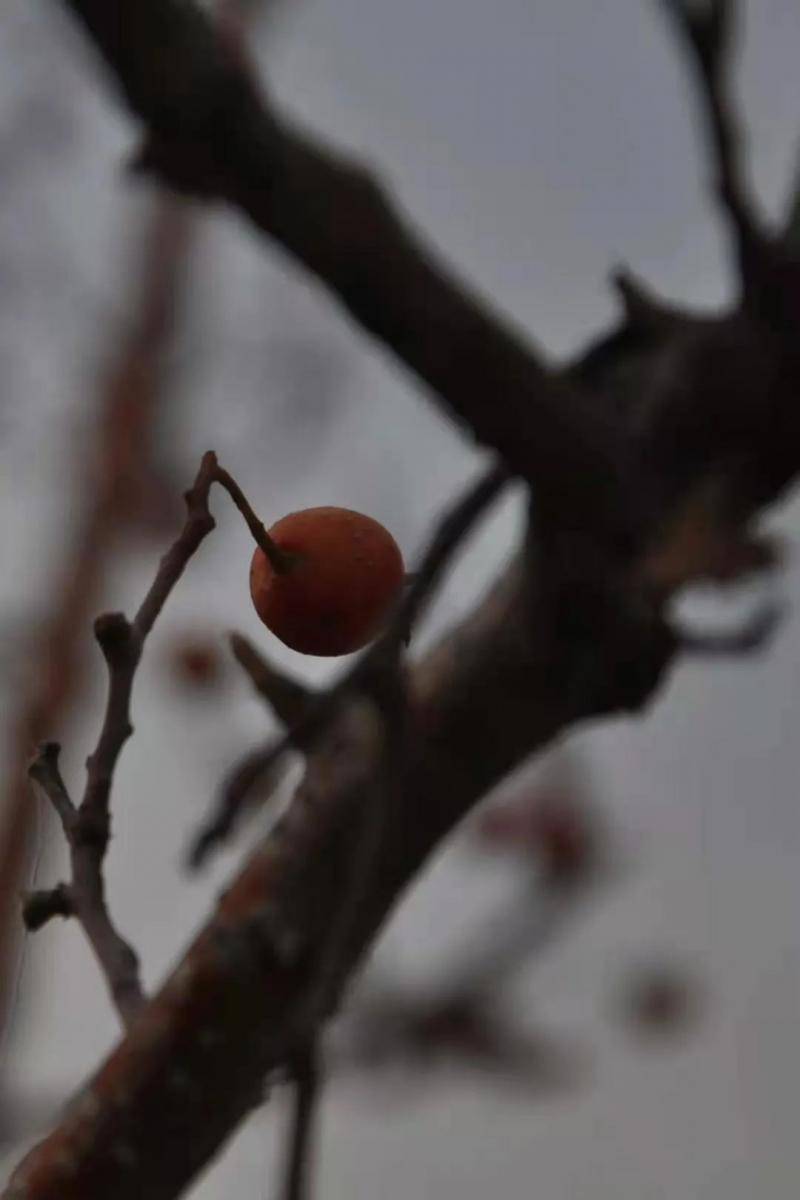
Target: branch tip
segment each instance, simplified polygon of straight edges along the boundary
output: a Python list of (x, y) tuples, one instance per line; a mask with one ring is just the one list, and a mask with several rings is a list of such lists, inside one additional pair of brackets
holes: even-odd
[(288, 728), (295, 726), (307, 715), (315, 697), (315, 693), (293, 677), (279, 669), (267, 659), (247, 637), (235, 631), (229, 634), (229, 643), (234, 657), (247, 675), (256, 691), (267, 703), (281, 722)]
[(620, 264), (609, 273), (609, 281), (621, 301), (627, 323), (631, 327), (646, 330), (654, 330), (667, 327), (674, 322), (674, 313), (667, 305), (660, 301), (634, 272), (624, 264)]

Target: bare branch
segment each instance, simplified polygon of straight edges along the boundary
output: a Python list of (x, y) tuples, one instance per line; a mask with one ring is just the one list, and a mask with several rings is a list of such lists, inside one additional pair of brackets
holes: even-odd
[(29, 778), (38, 785), (55, 810), (66, 833), (75, 826), (78, 816), (78, 812), (69, 796), (59, 768), (60, 745), (54, 742), (49, 742), (41, 745), (37, 754), (29, 766), (28, 771)]
[(23, 914), (28, 930), (39, 928), (54, 915), (74, 916), (80, 923), (100, 966), (112, 999), (123, 1024), (129, 1025), (145, 1000), (138, 977), (138, 962), (134, 951), (117, 930), (110, 917), (105, 900), (102, 866), (107, 842), (107, 822), (98, 824), (96, 813), (75, 808), (66, 791), (58, 766), (59, 746), (54, 743), (45, 743), (28, 770), (31, 778), (51, 802), (59, 816), (70, 851), (72, 879), (69, 885), (62, 884), (48, 893), (35, 893), (24, 901)]
[[(353, 836), (376, 783), (367, 765), (376, 761), (375, 707), (370, 703), (343, 708), (330, 735), (317, 743), (295, 800), (272, 834), (259, 845), (206, 926), (119, 1049), (88, 1085), (85, 1099), (21, 1165), (6, 1196), (34, 1200), (97, 1200), (113, 1191), (116, 1200), (165, 1200), (175, 1197), (261, 1095), (262, 1079), (318, 1030), (320, 965), (331, 936), (330, 915), (341, 900), (341, 880), (352, 867)], [(576, 689), (573, 674), (585, 666), (572, 633), (538, 626), (531, 613), (529, 568), (521, 562), (514, 565), (473, 615), (417, 666), (408, 686), (415, 747), (403, 773), (402, 808), (391, 836), (380, 837), (368, 902), (349, 918), (348, 950), (337, 950), (337, 978), (354, 967), (404, 887), (443, 836), (496, 781), (569, 722), (592, 712), (643, 700), (652, 692), (672, 652), (604, 634), (601, 619), (597, 645), (590, 620), (583, 635), (598, 657), (592, 668), (607, 680), (605, 692)], [(162, 1133), (166, 1109), (173, 1135), (165, 1157)], [(632, 658), (640, 660), (633, 693), (626, 680)], [(110, 1105), (115, 1113), (113, 1134), (103, 1122)], [(592, 617), (584, 601), (579, 613), (582, 622)]]
[[(139, 160), (172, 186), (199, 195), (220, 196), (241, 209), (257, 227), (284, 246), (327, 285), (366, 330), (382, 341), (428, 385), (450, 414), (501, 455), (511, 468), (556, 500), (567, 521), (582, 523), (607, 541), (628, 543), (638, 530), (643, 505), (624, 502), (629, 487), (627, 449), (613, 421), (576, 386), (545, 365), (540, 351), (529, 349), (487, 305), (474, 297), (439, 263), (391, 206), (382, 189), (362, 166), (324, 148), (279, 117), (260, 93), (252, 73), (194, 3), (175, 0), (65, 0), (97, 45), (121, 85), (130, 106), (147, 126), (149, 140)], [(153, 68), (152, 46), (159, 46), (159, 70)]]
[[(51, 893), (50, 915), (71, 913), (79, 920), (100, 965), (121, 1020), (128, 1026), (144, 1002), (135, 952), (115, 928), (106, 905), (103, 866), (110, 833), (109, 799), (116, 765), (123, 746), (131, 734), (130, 705), (133, 682), (145, 640), (167, 598), (201, 541), (215, 525), (208, 508), (208, 496), (217, 466), (214, 454), (205, 454), (194, 485), (186, 495), (188, 515), (183, 530), (160, 564), (157, 574), (132, 624), (121, 614), (105, 614), (95, 622), (95, 634), (108, 666), (109, 682), (105, 713), (97, 746), (87, 761), (87, 778), (83, 800), (77, 809), (70, 799), (58, 768), (59, 745), (45, 743), (29, 769), (30, 778), (40, 787), (59, 815), (70, 850), (72, 878), (66, 890)], [(25, 906), (26, 921), (41, 924), (48, 907), (40, 893), (35, 902), (29, 898)], [(61, 908), (56, 907), (57, 899), (64, 902)]]
[(462, 540), (504, 487), (510, 482), (510, 473), (504, 464), (495, 464), (473, 485), (464, 494), (440, 520), (430, 544), (413, 576), (413, 580), (401, 603), (399, 611), (387, 635), (388, 643), (392, 645), (409, 638), (452, 555)]
[(211, 451), (204, 456), (194, 484), (186, 494), (187, 518), (181, 533), (161, 561), (154, 580), (131, 624), (120, 614), (105, 614), (95, 622), (95, 632), (108, 666), (109, 688), (105, 717), (97, 746), (87, 761), (87, 786), (81, 806), (81, 820), (92, 820), (101, 836), (103, 824), (107, 825), (109, 796), (117, 760), (124, 744), (131, 734), (130, 701), (134, 678), (144, 642), (164, 604), (201, 542), (216, 525), (207, 505), (209, 490), (215, 478), (216, 456)]
[(179, 537), (162, 560), (154, 582), (142, 603), (133, 622), (133, 632), (142, 643), (150, 631), (168, 596), (182, 574), (188, 562), (202, 541), (216, 525), (208, 509), (208, 498), (210, 487), (216, 477), (217, 464), (215, 454), (209, 452), (204, 455), (198, 474), (192, 487), (185, 495), (188, 514), (186, 523)]
[(285, 1177), (280, 1200), (307, 1200), (311, 1193), (310, 1177), (313, 1157), (313, 1141), (315, 1118), (318, 1112), (321, 1080), (320, 1052), (316, 1043), (311, 1042), (294, 1059), (292, 1064), (293, 1096), (292, 1120), (288, 1140), (288, 1151)]
[(703, 119), (706, 126), (715, 174), (715, 188), (718, 199), (731, 221), (735, 235), (739, 270), (746, 297), (760, 284), (767, 245), (752, 198), (744, 180), (734, 106), (728, 91), (726, 76), (731, 57), (736, 0), (660, 0), (686, 48), (695, 69)]
[[(317, 1026), (308, 1022), (309, 1003), (317, 997), (319, 961), (352, 857), (353, 836), (374, 782), (364, 765), (375, 761), (375, 707), (350, 705), (339, 715), (334, 740), (322, 740), (311, 756), (297, 797), (271, 836), (259, 846), (173, 974), (142, 1013), (130, 1035), (87, 1086), (86, 1098), (20, 1167), (12, 1185), (27, 1200), (98, 1200), (113, 1191), (116, 1200), (165, 1200), (176, 1195), (259, 1098), (265, 1074), (287, 1060)], [(529, 614), (525, 573), (517, 563), (472, 616), (416, 667), (409, 686), (415, 750), (404, 774), (402, 809), (392, 836), (383, 837), (369, 901), (359, 912), (349, 940), (348, 969), (360, 958), (402, 890), (441, 839), (498, 778), (554, 735), (563, 722), (557, 661), (549, 665)], [(113, 1096), (114, 1130), (103, 1123)], [(167, 1110), (171, 1137), (165, 1147), (162, 1128)], [(632, 648), (628, 642), (618, 652), (628, 658)]]

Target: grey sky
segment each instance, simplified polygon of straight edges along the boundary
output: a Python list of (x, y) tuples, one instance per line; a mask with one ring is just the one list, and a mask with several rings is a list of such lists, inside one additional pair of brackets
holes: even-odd
[[(519, 989), (522, 1015), (577, 1036), (592, 1052), (591, 1080), (576, 1094), (538, 1103), (455, 1077), (417, 1104), (382, 1106), (355, 1085), (344, 1086), (327, 1111), (324, 1142), (324, 1200), (364, 1195), (469, 1200), (491, 1194), (511, 1200), (788, 1200), (797, 1193), (800, 983), (797, 686), (800, 626), (794, 615), (764, 662), (683, 667), (644, 722), (616, 724), (587, 738), (606, 802), (630, 850), (632, 870)], [(644, 0), (296, 0), (263, 53), (274, 90), (288, 109), (379, 163), (401, 203), (447, 255), (554, 355), (566, 353), (614, 314), (604, 275), (623, 258), (669, 294), (700, 303), (726, 295), (722, 238), (707, 198), (687, 79), (654, 3)], [(132, 134), (88, 70), (83, 47), (56, 5), (43, 0), (4, 0), (0, 23), (0, 363), (13, 438), (0, 451), (2, 603), (12, 611), (32, 605), (65, 516), (64, 446), (80, 429), (99, 331), (119, 319), (114, 298), (127, 261), (117, 242), (144, 204), (118, 172)], [(408, 554), (418, 545), (433, 512), (478, 460), (382, 351), (367, 346), (317, 287), (260, 245), (231, 217), (218, 214), (206, 222), (175, 368), (185, 426), (178, 455), (188, 474), (198, 451), (215, 444), (266, 516), (320, 501), (363, 507), (390, 524)], [(175, 869), (179, 853), (221, 767), (261, 729), (262, 716), (242, 687), (227, 697), (223, 717), (211, 707), (175, 705), (152, 662), (145, 666), (137, 695), (136, 735), (120, 772), (109, 883), (115, 911), (142, 951), (152, 984), (197, 924), (233, 857), (208, 882), (186, 884)], [(116, 1036), (102, 988), (77, 932), (60, 924), (39, 934), (26, 959), (38, 986), (14, 1064), (21, 1086), (69, 1088)], [(740, 77), (760, 194), (773, 213), (783, 201), (800, 129), (800, 7), (795, 0), (750, 0)], [(668, 950), (707, 976), (712, 1004), (708, 1025), (682, 1049), (657, 1055), (637, 1051), (608, 1017), (618, 967), (651, 948)], [(455, 846), (419, 887), (378, 953), (391, 966), (435, 963), (474, 896), (471, 867)], [(256, 630), (244, 586), (247, 539), (227, 512), (218, 533), (165, 615), (163, 637), (188, 619)], [(195, 1194), (198, 1200), (262, 1195), (275, 1120), (258, 1117)], [(433, 631), (464, 607), (509, 547), (517, 519), (513, 502), (497, 515), (461, 562), (431, 621)], [(288, 366), (262, 349), (307, 337), (330, 358), (337, 378), (298, 418), (286, 392)], [(149, 546), (114, 575), (107, 604), (131, 608), (155, 557)], [(75, 778), (97, 718), (97, 693), (65, 750)], [(55, 142), (18, 140), (33, 112)], [(776, 520), (790, 535), (799, 527), (797, 504)], [(251, 427), (254, 401), (267, 397), (263, 428)], [(793, 565), (785, 590), (800, 595), (800, 575)], [(314, 677), (324, 669), (277, 653)], [(48, 860), (41, 883), (55, 877), (56, 863)]]

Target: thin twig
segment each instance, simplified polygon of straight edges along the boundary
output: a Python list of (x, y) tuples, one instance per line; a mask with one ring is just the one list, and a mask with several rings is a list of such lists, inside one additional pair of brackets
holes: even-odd
[(386, 635), (386, 642), (391, 646), (408, 639), (423, 613), (426, 604), (457, 547), (485, 510), (511, 480), (512, 474), (503, 463), (494, 465), (464, 492), (439, 521), (432, 539), (416, 571), (412, 573), (412, 581), (401, 602), (399, 609)]
[(291, 1068), (293, 1099), (284, 1182), (281, 1192), (281, 1200), (307, 1200), (311, 1193), (311, 1174), (313, 1163), (313, 1145), (316, 1120), (319, 1110), (319, 1099), (322, 1077), (319, 1046), (316, 1041), (311, 1041), (294, 1057)]
[(742, 158), (739, 149), (741, 138), (737, 125), (733, 103), (726, 85), (726, 73), (731, 55), (731, 45), (736, 5), (733, 0), (702, 0), (699, 4), (688, 0), (660, 0), (689, 53), (689, 57), (695, 68), (703, 117), (714, 167), (716, 193), (733, 226), (736, 238), (740, 273), (746, 293), (754, 282), (754, 267), (763, 259), (764, 239), (752, 197), (743, 179)]
[[(87, 781), (81, 805), (74, 807), (58, 769), (58, 744), (45, 743), (30, 768), (30, 778), (39, 786), (59, 816), (70, 850), (72, 878), (67, 888), (71, 912), (81, 924), (98, 961), (123, 1024), (129, 1025), (144, 1002), (135, 952), (115, 928), (106, 905), (103, 866), (110, 833), (109, 800), (115, 769), (123, 746), (131, 734), (130, 705), (132, 686), (144, 643), (165, 601), (204, 537), (215, 527), (208, 506), (208, 496), (216, 467), (215, 455), (205, 454), (194, 485), (186, 495), (187, 519), (182, 531), (160, 564), (155, 578), (132, 624), (121, 614), (107, 614), (96, 621), (95, 632), (108, 666), (109, 682), (105, 713), (97, 746), (87, 761)], [(35, 912), (40, 924), (46, 908), (40, 902)], [(50, 906), (50, 916), (60, 911), (53, 901)], [(30, 902), (27, 908), (30, 925)]]
[(108, 614), (97, 619), (94, 629), (109, 669), (109, 689), (105, 718), (97, 746), (87, 762), (87, 786), (81, 806), (82, 820), (90, 814), (99, 823), (107, 819), (109, 794), (118, 757), (125, 742), (132, 733), (129, 710), (133, 681), (144, 643), (167, 599), (199, 545), (216, 525), (207, 505), (209, 492), (215, 477), (216, 458), (212, 451), (204, 455), (194, 484), (186, 494), (187, 518), (181, 533), (161, 561), (154, 580), (131, 624), (120, 614)]
[(312, 983), (298, 1019), (300, 1026), (307, 1025), (310, 1030), (299, 1068), (295, 1067), (295, 1106), (284, 1200), (305, 1200), (309, 1192), (310, 1152), (310, 1129), (319, 1098), (320, 1069), (317, 1057), (322, 1025), (337, 1005), (348, 970), (360, 912), (369, 899), (381, 853), (394, 819), (399, 815), (408, 742), (408, 702), (399, 660), (399, 648), (395, 644), (394, 653), (384, 657), (380, 672), (373, 675), (369, 691), (381, 719), (381, 741), (373, 786), (366, 788), (357, 822), (355, 841), (345, 876), (343, 896), (334, 913), (317, 959)]
[(238, 484), (226, 470), (217, 468), (215, 479), (229, 494), (233, 502), (243, 517), (257, 545), (265, 555), (276, 573), (284, 574), (291, 570), (296, 561), (296, 556), (280, 548), (269, 535), (261, 521), (256, 515)]
[[(95, 829), (84, 820), (69, 798), (58, 767), (59, 746), (55, 743), (48, 743), (42, 746), (29, 771), (30, 776), (58, 813), (70, 852), (72, 878), (69, 885), (59, 885), (50, 895), (50, 902), (46, 904), (41, 893), (35, 906), (29, 897), (24, 910), (28, 929), (40, 928), (46, 918), (58, 915), (74, 916), (81, 925), (103, 973), (110, 995), (123, 1025), (129, 1027), (145, 1000), (138, 974), (138, 961), (134, 950), (118, 931), (111, 919), (105, 900), (102, 866), (107, 838), (105, 828), (95, 837)], [(65, 902), (62, 908), (55, 901), (60, 897)]]
[[(220, 801), (194, 835), (186, 857), (186, 864), (189, 870), (199, 870), (213, 850), (231, 837), (256, 785), (265, 783), (270, 770), (277, 766), (287, 747), (282, 740), (267, 761), (261, 750), (239, 762)], [(284, 725), (292, 731), (301, 728), (314, 709), (316, 694), (276, 668), (242, 635), (234, 633), (230, 639), (235, 657), (249, 677), (259, 695), (267, 702)]]

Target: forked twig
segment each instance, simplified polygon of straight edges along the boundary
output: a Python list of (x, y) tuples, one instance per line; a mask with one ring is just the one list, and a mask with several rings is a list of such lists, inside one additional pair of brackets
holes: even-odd
[(124, 744), (131, 734), (130, 705), (132, 688), (143, 645), (166, 600), (197, 548), (215, 524), (208, 508), (208, 492), (215, 477), (216, 457), (211, 452), (205, 455), (193, 486), (186, 495), (187, 518), (181, 533), (161, 561), (154, 580), (132, 623), (119, 613), (102, 615), (95, 624), (95, 634), (107, 663), (109, 679), (105, 713), (97, 746), (87, 761), (87, 781), (81, 805), (75, 807), (62, 780), (58, 765), (59, 746), (55, 743), (43, 744), (28, 773), (48, 799), (59, 817), (70, 850), (71, 881), (59, 885), (50, 893), (40, 892), (26, 898), (23, 914), (29, 929), (38, 928), (49, 915), (72, 915), (79, 921), (101, 967), (113, 1001), (123, 1024), (129, 1025), (144, 1001), (136, 954), (114, 926), (106, 905), (103, 866), (110, 834), (109, 800), (116, 766)]

